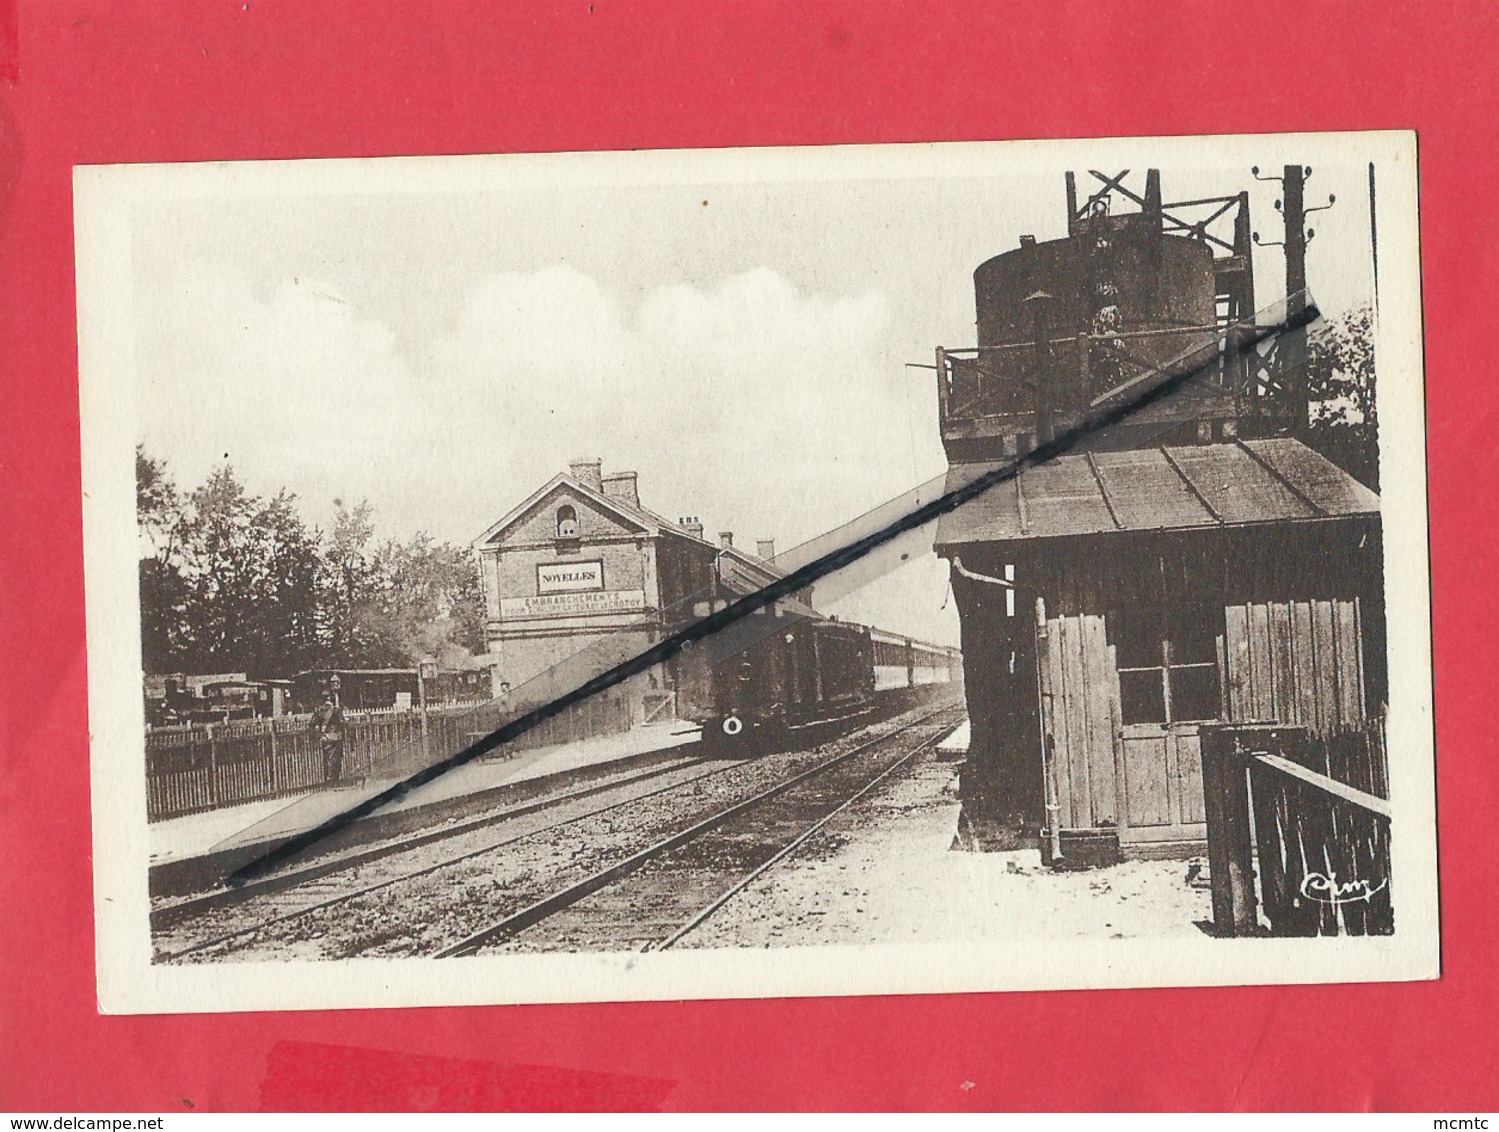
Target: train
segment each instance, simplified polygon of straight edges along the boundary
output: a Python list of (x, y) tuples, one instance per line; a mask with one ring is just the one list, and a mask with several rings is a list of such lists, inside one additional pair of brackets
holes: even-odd
[(476, 668), (461, 671), (442, 669), (430, 673), (420, 682), (417, 668), (349, 669), (318, 668), (297, 673), (291, 680), (293, 710), (302, 713), (314, 712), (324, 696), (336, 690), (339, 701), (345, 710), (359, 711), (412, 709), (419, 706), (424, 694), (429, 705), (486, 699), (492, 690), (489, 674)]
[(492, 690), (490, 674), (481, 667), (458, 670), (441, 669), (419, 684), (416, 669), (318, 669), (305, 671), (285, 679), (255, 679), (244, 673), (146, 675), (142, 682), (147, 726), (236, 722), (249, 719), (313, 713), (325, 695), (336, 690), (342, 707), (355, 712), (419, 707), (423, 691), (429, 704), (476, 703), (488, 698)]
[(144, 683), (145, 718), (149, 727), (196, 723), (222, 723), (261, 717), (279, 716), (290, 710), (291, 681), (250, 679), (245, 673), (194, 675), (176, 673), (161, 675), (146, 675)]
[(813, 616), (787, 618), (754, 635), (754, 640), (731, 642), (707, 668), (707, 698), (702, 720), (702, 741), (707, 752), (722, 757), (747, 757), (821, 742), (863, 722), (899, 711), (936, 693), (939, 687), (961, 681), (961, 655), (957, 649), (924, 643), (852, 622)]

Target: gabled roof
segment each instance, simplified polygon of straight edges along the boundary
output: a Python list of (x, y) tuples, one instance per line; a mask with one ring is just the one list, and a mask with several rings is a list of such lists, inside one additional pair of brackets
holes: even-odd
[[(935, 543), (939, 546), (1099, 534), (1117, 531), (1168, 530), (1326, 519), (1378, 513), (1380, 497), (1299, 441), (1288, 437), (1226, 443), (1067, 455), (1029, 467), (940, 518)], [(1004, 463), (957, 464), (948, 471), (946, 491), (969, 484), (985, 473), (1006, 467)]]
[(566, 473), (559, 473), (529, 496), (484, 532), (474, 543), (476, 547), (494, 543), (507, 530), (538, 509), (550, 498), (560, 493), (565, 488), (585, 499), (607, 514), (611, 514), (625, 525), (653, 535), (658, 533), (657, 524), (634, 512), (619, 501), (587, 487)]
[(747, 595), (756, 592), (772, 582), (786, 576), (786, 571), (779, 569), (772, 563), (734, 547), (723, 547), (719, 553), (719, 574), (721, 583), (736, 594)]
[(649, 536), (671, 535), (705, 546), (713, 545), (705, 540), (689, 534), (667, 519), (643, 507), (634, 506), (623, 500), (589, 488), (567, 473), (560, 473), (534, 492), (479, 536), (471, 545), (478, 548), (494, 543), (507, 530), (543, 506), (547, 500), (565, 488), (587, 500), (602, 512), (613, 516), (627, 526), (635, 528)]

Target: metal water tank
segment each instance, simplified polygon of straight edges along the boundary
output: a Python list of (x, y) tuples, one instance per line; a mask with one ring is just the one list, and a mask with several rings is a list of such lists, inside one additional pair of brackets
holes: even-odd
[(1035, 406), (1035, 394), (1021, 378), (1034, 367), (1035, 308), (1025, 300), (1039, 292), (1047, 296), (1047, 336), (1053, 343), (1052, 383), (1058, 407), (1078, 404), (1100, 393), (1109, 376), (1097, 363), (1097, 346), (1091, 371), (1076, 341), (1080, 335), (1111, 338), (1133, 370), (1141, 363), (1157, 365), (1214, 339), (1216, 281), (1213, 251), (1202, 241), (1163, 233), (1158, 219), (1144, 212), (1114, 217), (1104, 216), (1081, 220), (1072, 236), (1045, 242), (1022, 240), (1022, 246), (986, 261), (974, 271), (978, 338), (983, 366), (992, 374), (1005, 377), (1005, 411), (1024, 411)]

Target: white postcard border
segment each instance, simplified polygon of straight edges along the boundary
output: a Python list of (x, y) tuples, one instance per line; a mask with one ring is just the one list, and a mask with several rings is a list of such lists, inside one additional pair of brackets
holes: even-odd
[[(1438, 977), (1439, 961), (1429, 597), (1415, 136), (1407, 132), (971, 143), (925, 145), (87, 167), (74, 170), (98, 988), (100, 1009), (108, 1013), (194, 1012), (547, 1002), (972, 992), (976, 991), (1407, 980)], [(361, 960), (180, 966), (151, 963), (134, 486), (135, 358), (130, 285), (130, 205), (141, 199), (477, 190), (505, 185), (699, 183), (785, 180), (1052, 173), (1082, 160), (1116, 167), (1177, 164), (1272, 165), (1310, 155), (1326, 161), (1373, 161), (1378, 167), (1379, 403), (1390, 681), (1389, 727), (1396, 933), (1390, 937), (1346, 939), (1065, 940), (605, 955), (511, 955), (454, 960)]]

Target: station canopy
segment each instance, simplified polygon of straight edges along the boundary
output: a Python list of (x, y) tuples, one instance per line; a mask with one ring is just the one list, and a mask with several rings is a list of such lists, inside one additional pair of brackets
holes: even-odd
[[(1065, 455), (1021, 470), (940, 518), (936, 540), (938, 549), (980, 543), (1092, 535), (1118, 531), (1172, 530), (1318, 520), (1378, 514), (1380, 497), (1295, 438), (1271, 438), (1212, 444)], [(952, 465), (945, 487), (949, 492), (1010, 465), (1007, 461)]]

